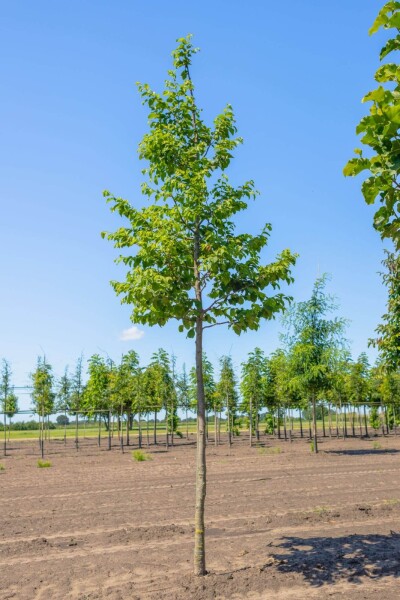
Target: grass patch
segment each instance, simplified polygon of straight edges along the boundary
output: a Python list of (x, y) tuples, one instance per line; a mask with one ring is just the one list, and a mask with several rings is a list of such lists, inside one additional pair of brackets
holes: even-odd
[(0, 465), (0, 471), (5, 471), (5, 467), (1, 462)]
[(282, 450), (280, 446), (274, 446), (272, 447), (267, 448), (263, 447), (258, 447), (258, 449), (257, 450), (260, 455), (264, 455), (269, 454), (267, 455), (275, 454), (279, 454), (283, 451)]
[(52, 464), (49, 460), (45, 460), (39, 459), (37, 462), (37, 467), (40, 468), (48, 468), (52, 466)]
[(385, 505), (394, 506), (398, 505), (400, 502), (400, 500), (396, 498), (392, 498), (390, 499), (385, 499), (383, 502)]
[(382, 449), (382, 445), (378, 442), (374, 441), (376, 442), (373, 442), (373, 448), (374, 450), (378, 450)]
[(137, 450), (132, 450), (131, 455), (133, 460), (139, 462), (145, 461), (152, 460), (152, 456), (149, 454), (139, 449)]

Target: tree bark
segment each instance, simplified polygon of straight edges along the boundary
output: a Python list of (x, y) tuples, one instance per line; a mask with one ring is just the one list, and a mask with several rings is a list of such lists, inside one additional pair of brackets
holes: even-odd
[(202, 320), (198, 317), (196, 321), (196, 369), (197, 391), (197, 441), (196, 474), (196, 492), (195, 515), (195, 532), (194, 555), (194, 574), (198, 576), (206, 574), (205, 549), (205, 529), (204, 516), (206, 492), (206, 434), (204, 384), (203, 379), (202, 350), (202, 339), (203, 333), (202, 324)]
[(250, 447), (252, 447), (252, 423), (253, 419), (252, 410), (252, 397), (250, 397), (249, 423), (249, 431), (250, 443)]
[(317, 429), (316, 412), (316, 399), (314, 394), (312, 397), (312, 409), (313, 427), (313, 431), (314, 453), (318, 453)]

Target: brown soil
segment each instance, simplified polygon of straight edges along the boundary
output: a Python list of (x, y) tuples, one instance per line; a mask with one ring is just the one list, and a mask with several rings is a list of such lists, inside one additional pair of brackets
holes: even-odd
[(77, 452), (49, 443), (51, 468), (37, 469), (37, 447), (19, 443), (2, 462), (5, 468), (0, 474), (0, 598), (23, 600), (84, 600), (243, 599), (300, 599), (327, 598), (395, 600), (400, 597), (398, 578), (400, 574), (400, 438), (392, 437), (378, 440), (382, 448), (374, 449), (372, 440), (324, 440), (317, 455), (311, 455), (308, 441), (268, 441), (266, 448), (249, 448), (244, 438), (232, 446), (208, 447), (207, 534), (207, 561), (209, 574), (201, 579), (191, 576), (194, 499), (194, 444), (182, 444), (166, 452), (161, 445), (151, 450), (153, 461), (134, 462), (129, 452), (99, 450), (91, 440)]

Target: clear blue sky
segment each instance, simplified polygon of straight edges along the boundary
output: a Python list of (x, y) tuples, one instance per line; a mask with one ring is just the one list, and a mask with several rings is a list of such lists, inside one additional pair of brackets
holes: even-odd
[[(192, 364), (193, 344), (178, 333), (175, 322), (162, 329), (144, 327), (144, 336), (138, 341), (121, 341), (121, 332), (131, 326), (129, 307), (121, 306), (108, 282), (118, 274), (113, 247), (100, 238), (100, 230), (112, 230), (119, 223), (103, 202), (103, 188), (141, 204), (139, 187), (141, 166), (135, 150), (146, 128), (146, 115), (135, 88), (135, 81), (144, 81), (161, 90), (176, 38), (191, 33), (202, 52), (196, 56), (193, 75), (205, 116), (209, 120), (227, 103), (232, 103), (245, 144), (238, 152), (229, 175), (237, 183), (252, 177), (262, 194), (240, 223), (254, 233), (265, 220), (274, 226), (267, 258), (286, 246), (300, 254), (292, 292), (297, 301), (308, 297), (318, 271), (333, 274), (329, 290), (340, 298), (341, 314), (351, 320), (348, 333), (355, 356), (364, 349), (385, 307), (385, 291), (378, 275), (384, 247), (372, 226), (372, 210), (362, 200), (359, 180), (345, 180), (341, 169), (357, 144), (354, 127), (367, 109), (359, 100), (371, 88), (384, 33), (369, 37), (367, 31), (382, 3), (374, 0), (323, 2), (316, 0), (259, 1), (139, 2), (132, 0), (65, 1), (23, 0), (1, 3), (1, 142), (0, 150), (1, 188), (1, 267), (0, 356), (11, 360), (17, 386), (26, 383), (37, 357), (44, 350), (57, 375), (83, 351), (86, 356), (103, 350), (116, 359), (131, 347), (139, 351), (144, 363), (160, 345), (178, 356), (178, 363)], [(224, 329), (207, 333), (206, 350), (213, 361), (230, 351), (237, 366), (256, 344), (269, 352), (277, 346), (279, 323), (264, 323), (258, 332), (238, 337)]]

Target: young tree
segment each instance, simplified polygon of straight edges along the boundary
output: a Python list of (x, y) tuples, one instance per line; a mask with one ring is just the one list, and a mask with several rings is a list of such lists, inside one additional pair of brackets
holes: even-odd
[[(105, 360), (102, 356), (95, 354), (90, 357), (88, 361), (88, 379), (84, 391), (83, 398), (85, 409), (89, 414), (95, 414), (99, 419), (103, 418), (107, 429), (110, 427), (110, 419), (109, 415), (110, 407), (109, 402), (110, 380), (110, 369)], [(108, 441), (110, 445), (111, 440)]]
[(69, 377), (68, 367), (66, 367), (63, 375), (58, 382), (58, 386), (56, 395), (58, 400), (56, 407), (57, 410), (68, 412), (70, 406), (71, 386), (72, 384), (70, 376)]
[(232, 435), (237, 431), (237, 425), (236, 421), (237, 417), (238, 398), (236, 377), (234, 371), (232, 360), (231, 356), (223, 356), (220, 360), (220, 376), (216, 386), (216, 394), (219, 401), (226, 411), (226, 416), (229, 445), (232, 445)]
[(1, 412), (8, 416), (11, 419), (18, 411), (18, 399), (14, 391), (14, 388), (11, 382), (12, 373), (11, 369), (10, 364), (6, 359), (2, 359), (2, 363), (0, 385), (0, 406)]
[(116, 293), (122, 296), (122, 302), (133, 305), (132, 322), (164, 326), (171, 318), (179, 321), (179, 330), (195, 339), (197, 384), (197, 451), (194, 571), (198, 576), (206, 573), (204, 508), (206, 493), (206, 430), (204, 389), (202, 368), (203, 334), (205, 329), (226, 323), (237, 334), (258, 327), (262, 318), (269, 319), (284, 308), (288, 297), (282, 292), (271, 295), (270, 290), (292, 281), (290, 270), (296, 258), (289, 250), (284, 250), (273, 263), (264, 266), (260, 261), (260, 252), (267, 244), (271, 227), (268, 223), (259, 235), (236, 234), (233, 217), (247, 208), (247, 200), (256, 196), (252, 180), (236, 188), (230, 185), (225, 172), (232, 158), (232, 151), (243, 141), (236, 136), (236, 127), (232, 109), (229, 105), (215, 118), (213, 127), (206, 126), (196, 101), (191, 74), (192, 57), (196, 53), (189, 36), (179, 40), (173, 55), (173, 66), (162, 94), (156, 93), (146, 84), (139, 84), (139, 90), (149, 110), (149, 130), (139, 146), (139, 157), (147, 161), (149, 166), (143, 171), (148, 177), (141, 190), (154, 203), (137, 210), (126, 200), (104, 193), (115, 212), (128, 221), (127, 226), (105, 235), (118, 249), (136, 248), (135, 254), (121, 255), (117, 260), (129, 268), (125, 281), (112, 283)]
[(324, 275), (316, 280), (310, 300), (298, 303), (290, 309), (285, 320), (287, 329), (286, 338), (291, 355), (291, 359), (296, 384), (307, 396), (312, 407), (313, 417), (313, 442), (314, 452), (318, 452), (316, 413), (316, 401), (319, 393), (329, 388), (330, 378), (336, 349), (344, 345), (343, 333), (346, 321), (338, 318), (328, 319), (327, 315), (337, 308), (333, 298), (324, 292), (328, 276)]
[(259, 438), (259, 431), (258, 427), (260, 410), (266, 405), (267, 389), (266, 358), (263, 351), (259, 348), (255, 348), (253, 352), (249, 353), (247, 361), (242, 364), (242, 376), (240, 385), (240, 389), (243, 401), (240, 408), (249, 415), (250, 447), (252, 444), (253, 430), (255, 430), (257, 441)]
[[(344, 176), (354, 176), (366, 171), (368, 175), (361, 187), (366, 204), (374, 204), (378, 198), (381, 205), (374, 215), (374, 226), (383, 238), (391, 238), (398, 250), (400, 246), (400, 217), (399, 213), (400, 191), (400, 142), (398, 133), (400, 122), (400, 72), (398, 63), (390, 62), (379, 67), (375, 74), (375, 80), (381, 85), (363, 97), (363, 102), (372, 102), (369, 115), (362, 118), (356, 130), (357, 134), (362, 134), (361, 142), (367, 147), (369, 156), (365, 158), (361, 149), (355, 149), (356, 157), (351, 159), (344, 168)], [(400, 49), (400, 2), (390, 1), (383, 6), (369, 32), (373, 34), (381, 28), (394, 31), (394, 37), (390, 38), (379, 53), (382, 60)]]
[(49, 415), (53, 412), (56, 395), (54, 391), (54, 377), (51, 365), (47, 362), (45, 357), (41, 357), (39, 356), (37, 360), (37, 368), (30, 376), (32, 383), (32, 398), (34, 407), (36, 412), (43, 417)]
[[(222, 410), (223, 404), (218, 397), (216, 393), (216, 386), (214, 378), (214, 368), (212, 364), (209, 360), (205, 352), (203, 350), (202, 357), (202, 370), (203, 380), (204, 398), (205, 414), (207, 423), (206, 426), (206, 434), (208, 434), (208, 415), (210, 410), (214, 411), (214, 426), (215, 445), (218, 445), (219, 435), (219, 422), (218, 413)], [(194, 411), (196, 411), (197, 405), (197, 374), (195, 366), (190, 372), (190, 384), (191, 406)]]
[(370, 367), (367, 355), (365, 353), (361, 353), (356, 362), (349, 364), (349, 369), (346, 381), (347, 397), (354, 406), (364, 406), (364, 417), (365, 435), (368, 436), (366, 415), (365, 411), (365, 407), (369, 400), (371, 391), (370, 374)]

